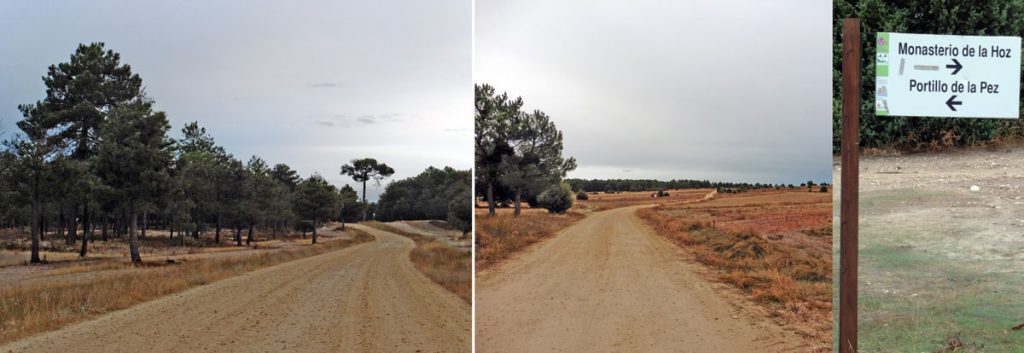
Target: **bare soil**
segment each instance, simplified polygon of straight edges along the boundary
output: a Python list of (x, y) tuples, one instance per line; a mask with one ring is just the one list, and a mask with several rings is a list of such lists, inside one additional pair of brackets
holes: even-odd
[[(1024, 332), (1010, 329), (1024, 320), (1024, 232), (1024, 149), (1018, 148), (991, 151), (975, 150), (920, 154), (863, 157), (860, 162), (860, 190), (859, 313), (860, 349), (865, 352), (949, 351), (951, 342), (963, 342), (958, 352), (1019, 352), (1024, 345)], [(835, 184), (840, 186), (838, 158), (834, 167)], [(840, 192), (834, 194), (836, 206)], [(840, 210), (837, 206), (834, 211), (837, 218)]]

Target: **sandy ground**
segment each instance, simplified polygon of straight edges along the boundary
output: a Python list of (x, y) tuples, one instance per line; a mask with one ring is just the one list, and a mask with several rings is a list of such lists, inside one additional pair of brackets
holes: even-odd
[(282, 351), (303, 352), (468, 352), (470, 348), (470, 307), (463, 300), (432, 282), (413, 267), (407, 257), (414, 244), (409, 238), (359, 225), (348, 225), (374, 235), (377, 240), (321, 255), (290, 262), (216, 282), (105, 315), (55, 331), (37, 335), (0, 347), (0, 352), (274, 352)]
[[(933, 351), (942, 348), (946, 339), (959, 335), (965, 342), (983, 345), (986, 352), (1019, 352), (1024, 342), (1024, 332), (1008, 329), (1024, 320), (1024, 303), (1020, 300), (1024, 283), (1024, 185), (1024, 147), (999, 151), (964, 151), (945, 153), (863, 157), (860, 162), (860, 243), (859, 314), (860, 348), (864, 351)], [(840, 169), (836, 158), (834, 168), (835, 184), (839, 185)], [(834, 192), (835, 205), (839, 205), (839, 192)], [(837, 219), (835, 241), (839, 241)], [(838, 219), (840, 209), (835, 206), (834, 211)]]
[(641, 205), (593, 213), (549, 240), (539, 244), (498, 267), (477, 275), (477, 352), (785, 352), (807, 350), (793, 345), (800, 340), (790, 336), (769, 319), (764, 318), (736, 292), (722, 285), (710, 284), (699, 275), (697, 266), (684, 260), (683, 250), (651, 232), (635, 212)]
[[(861, 213), (869, 218), (869, 227), (888, 228), (928, 228), (938, 221), (971, 231), (960, 231), (955, 238), (937, 234), (926, 239), (935, 242), (936, 251), (947, 257), (968, 260), (1006, 261), (1001, 269), (1013, 271), (1024, 267), (1024, 218), (1024, 148), (1007, 152), (974, 151), (939, 154), (920, 154), (890, 157), (866, 157), (861, 160), (860, 192), (862, 199), (878, 195), (887, 196), (894, 201), (898, 199), (903, 209), (881, 211), (884, 207), (872, 208), (873, 204), (862, 205)], [(932, 198), (899, 195), (904, 192), (915, 193), (937, 193), (947, 195), (937, 198), (948, 202), (933, 202)], [(835, 178), (839, 184), (839, 169), (836, 167)], [(972, 186), (976, 186), (978, 191), (971, 191)]]

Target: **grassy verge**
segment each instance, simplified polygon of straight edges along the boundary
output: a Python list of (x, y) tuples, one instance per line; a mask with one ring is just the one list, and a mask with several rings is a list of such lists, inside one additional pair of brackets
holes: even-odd
[[(639, 210), (639, 215), (649, 223), (657, 232), (690, 251), (698, 262), (717, 271), (719, 280), (737, 287), (768, 309), (773, 317), (792, 326), (800, 334), (818, 341), (831, 340), (832, 274), (831, 252), (826, 248), (831, 245), (831, 226), (804, 230), (801, 235), (789, 234), (784, 241), (781, 235), (775, 234), (764, 236), (752, 231), (735, 231), (712, 228), (709, 222), (681, 216), (663, 206)], [(817, 243), (824, 244), (825, 248), (818, 249)], [(705, 215), (693, 216), (698, 219)]]
[[(861, 192), (861, 220), (859, 314), (859, 349), (864, 352), (1024, 352), (1024, 330), (1012, 329), (1024, 321), (1024, 302), (1021, 297), (1024, 280), (1016, 254), (1021, 242), (1012, 237), (1002, 241), (980, 240), (971, 235), (1000, 223), (1002, 215), (980, 195), (915, 189)], [(991, 252), (999, 257), (976, 256), (978, 247)], [(947, 220), (955, 213), (971, 214), (963, 219)]]
[(1024, 320), (1024, 303), (1020, 299), (1020, 288), (1024, 287), (1024, 278), (1017, 273), (977, 271), (987, 265), (982, 263), (958, 263), (954, 265), (927, 252), (909, 247), (876, 246), (870, 245), (861, 251), (862, 268), (885, 276), (868, 276), (859, 297), (861, 316), (859, 328), (861, 351), (868, 352), (1020, 352), (1024, 344), (1024, 332), (1011, 329)]
[[(139, 266), (124, 264), (116, 265), (121, 271), (93, 278), (65, 279), (32, 282), (28, 285), (13, 285), (0, 289), (0, 343), (11, 341), (40, 332), (51, 330), (101, 314), (121, 309), (165, 295), (258, 269), (343, 248), (358, 243), (372, 241), (374, 237), (356, 232), (352, 240), (338, 240), (316, 245), (270, 251), (264, 251), (236, 256), (211, 258), (174, 264), (147, 263)], [(91, 276), (88, 272), (81, 276)]]
[(493, 266), (531, 245), (554, 235), (560, 230), (583, 218), (581, 213), (571, 212), (563, 215), (557, 215), (545, 213), (525, 213), (516, 218), (511, 214), (481, 215), (475, 218), (476, 260), (477, 270), (482, 270)]
[(416, 246), (410, 253), (410, 260), (416, 268), (436, 283), (470, 303), (472, 294), (471, 252), (461, 249), (453, 248), (433, 239), (416, 233), (406, 232), (379, 222), (364, 222), (365, 225), (407, 237), (415, 241)]

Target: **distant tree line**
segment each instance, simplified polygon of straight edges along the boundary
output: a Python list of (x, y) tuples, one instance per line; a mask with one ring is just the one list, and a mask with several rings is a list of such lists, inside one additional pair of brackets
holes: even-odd
[(984, 0), (959, 1), (954, 3), (926, 0), (891, 1), (883, 0), (834, 0), (833, 8), (833, 152), (838, 153), (840, 149), (842, 80), (842, 19), (853, 17), (861, 19), (862, 43), (860, 141), (860, 146), (870, 148), (895, 148), (907, 150), (917, 150), (938, 147), (964, 147), (999, 139), (1017, 141), (1024, 138), (1024, 121), (1017, 119), (958, 119), (919, 117), (875, 116), (875, 38), (877, 32), (893, 32), (935, 34), (998, 36), (1024, 36), (1024, 1)]
[[(679, 180), (675, 179), (666, 181), (651, 179), (578, 179), (572, 178), (565, 181), (571, 186), (573, 191), (580, 192), (611, 192), (662, 191), (674, 189), (713, 188), (720, 190), (746, 190), (780, 188), (793, 188), (797, 185), (785, 184), (737, 182), (713, 182), (706, 180), (691, 180), (685, 179)], [(799, 185), (801, 187), (820, 185), (827, 185), (827, 183), (816, 184), (812, 179)]]
[[(147, 229), (167, 229), (178, 243), (211, 235), (219, 244), (224, 230), (230, 231), (235, 244), (252, 243), (257, 228), (273, 235), (292, 230), (312, 231), (312, 243), (317, 241), (316, 227), (331, 219), (352, 220), (362, 217), (371, 206), (364, 199), (360, 201), (351, 186), (337, 188), (316, 174), (304, 179), (286, 164), (272, 165), (255, 156), (244, 163), (225, 151), (196, 121), (188, 124), (181, 130), (183, 137), (178, 141), (167, 136), (170, 126), (165, 113), (153, 109), (154, 100), (145, 94), (140, 76), (120, 61), (119, 53), (104, 49), (104, 43), (81, 44), (67, 62), (50, 66), (44, 80), (47, 97), (35, 103), (18, 106), (23, 118), (16, 123), (21, 132), (4, 141), (0, 154), (0, 228), (28, 228), (31, 235), (31, 263), (39, 262), (40, 240), (52, 230), (69, 245), (81, 241), (80, 255), (85, 257), (92, 239), (128, 238), (131, 262), (141, 262), (138, 238), (146, 236)], [(380, 180), (394, 173), (389, 167), (363, 159), (342, 170), (357, 181)]]
[[(488, 203), (488, 214), (493, 215), (498, 204), (512, 203), (516, 217), (521, 213), (521, 204), (525, 201), (531, 204), (548, 208), (551, 212), (564, 212), (566, 201), (571, 206), (573, 194), (561, 192), (569, 188), (561, 183), (567, 172), (576, 169), (575, 159), (562, 157), (563, 136), (547, 114), (539, 110), (524, 111), (522, 98), (511, 99), (506, 93), (497, 94), (494, 87), (487, 84), (477, 84), (475, 88), (475, 154), (476, 190)], [(548, 197), (539, 198), (546, 191)]]

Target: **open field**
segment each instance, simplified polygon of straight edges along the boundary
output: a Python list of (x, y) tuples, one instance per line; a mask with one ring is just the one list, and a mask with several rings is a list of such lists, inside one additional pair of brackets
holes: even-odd
[[(360, 225), (349, 225), (350, 233), (371, 235), (375, 240), (258, 270), (211, 283), (114, 312), (56, 330), (32, 336), (0, 347), (0, 351), (36, 351), (123, 352), (144, 350), (149, 352), (192, 351), (242, 352), (278, 350), (297, 351), (468, 351), (470, 312), (468, 304), (423, 276), (409, 261), (409, 253), (414, 247), (413, 241), (403, 236)], [(137, 288), (118, 281), (128, 293)], [(108, 345), (114, 337), (118, 340), (116, 346)]]
[(159, 258), (149, 258), (141, 267), (131, 265), (125, 256), (101, 256), (96, 259), (55, 261), (45, 265), (21, 266), (10, 265), (0, 268), (0, 336), (1, 343), (39, 332), (50, 330), (175, 292), (272, 265), (319, 254), (374, 240), (371, 236), (360, 232), (340, 233), (324, 227), (324, 243), (314, 246), (305, 241), (302, 245), (278, 241), (278, 245), (261, 249), (245, 248), (235, 251), (214, 248), (207, 251), (180, 249), (172, 251), (164, 248)]
[(478, 271), (492, 267), (506, 260), (530, 246), (555, 235), (562, 229), (583, 218), (583, 214), (576, 212), (571, 212), (561, 215), (550, 214), (545, 211), (525, 213), (515, 218), (511, 213), (499, 213), (493, 216), (482, 215), (478, 213), (475, 220), (476, 266)]
[(801, 336), (817, 350), (828, 351), (831, 344), (832, 323), (831, 306), (831, 194), (799, 190), (761, 190), (735, 194), (721, 194), (709, 201), (689, 204), (668, 204), (639, 210), (639, 215), (658, 233), (682, 248), (689, 258), (707, 267), (706, 275), (713, 280), (729, 284), (742, 290), (748, 298), (763, 306), (777, 322)]
[(415, 241), (416, 247), (410, 251), (409, 257), (415, 267), (436, 283), (467, 301), (471, 302), (472, 290), (472, 279), (471, 250), (469, 240), (457, 231), (444, 229), (431, 224), (427, 221), (403, 221), (390, 223), (370, 222), (364, 223), (368, 226), (407, 237)]
[[(1020, 212), (1024, 204), (1024, 148), (994, 151), (962, 151), (950, 153), (863, 157), (860, 163), (859, 344), (862, 352), (952, 352), (957, 345), (956, 352), (1020, 352), (1024, 344), (1024, 330), (1011, 329), (1024, 321), (1024, 217)], [(838, 165), (835, 170), (836, 185), (840, 185)]]
[(682, 189), (674, 190), (667, 190), (669, 196), (655, 197), (658, 193), (654, 191), (628, 192), (620, 192), (612, 194), (601, 192), (597, 192), (588, 194), (588, 200), (577, 200), (577, 204), (573, 206), (582, 211), (588, 210), (593, 211), (598, 211), (622, 207), (638, 205), (689, 202), (693, 202), (712, 198), (716, 194), (714, 189)]

